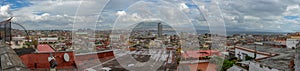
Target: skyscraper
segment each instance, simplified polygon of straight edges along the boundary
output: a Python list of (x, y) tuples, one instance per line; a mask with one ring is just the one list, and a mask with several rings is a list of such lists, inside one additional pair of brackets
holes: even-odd
[(158, 32), (158, 37), (161, 37), (162, 35), (162, 25), (160, 21), (158, 24), (158, 30), (157, 34)]

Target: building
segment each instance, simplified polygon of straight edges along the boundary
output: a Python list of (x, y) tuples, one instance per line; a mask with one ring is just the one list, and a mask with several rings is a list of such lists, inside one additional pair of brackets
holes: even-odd
[(163, 27), (160, 21), (158, 24), (158, 37), (161, 37), (162, 35), (162, 29)]
[(287, 34), (287, 37), (286, 42), (287, 48), (295, 48), (297, 43), (300, 41), (300, 32), (295, 32), (297, 33), (291, 33)]
[[(215, 50), (194, 50), (192, 51), (186, 51), (182, 52), (182, 55), (183, 59), (179, 62), (184, 65), (183, 66), (184, 68), (184, 66), (189, 68), (190, 71), (195, 71), (199, 70), (204, 71), (218, 71), (216, 70), (217, 68), (216, 64), (212, 63), (209, 62), (210, 57), (216, 55), (218, 56), (222, 54), (221, 53)], [(186, 71), (185, 69), (184, 71)]]
[(286, 48), (286, 45), (282, 43), (278, 42), (268, 41), (267, 41), (263, 42), (264, 47), (265, 46), (269, 46), (279, 48)]
[(1, 61), (0, 67), (0, 71), (29, 71), (29, 70), (26, 65), (24, 65), (20, 58), (18, 56), (14, 51), (13, 49), (12, 49), (7, 45), (1, 42), (0, 43), (0, 53), (1, 51), (0, 58), (0, 63)]
[(287, 38), (289, 39), (286, 39), (286, 44), (287, 48), (295, 48), (297, 43), (300, 41), (300, 39), (291, 38)]
[[(56, 53), (51, 52), (33, 53), (24, 54), (20, 55), (21, 60), (19, 61), (23, 61), (24, 64), (31, 70), (46, 71), (50, 69), (51, 68), (50, 66), (51, 64), (49, 60), (48, 61), (49, 57), (53, 56), (57, 64), (57, 65), (55, 68), (56, 70), (61, 71), (83, 71), (88, 70), (101, 71), (107, 69), (108, 67), (112, 69), (110, 70), (117, 71), (123, 71), (127, 69), (122, 68), (114, 58), (114, 54), (113, 51), (109, 50), (106, 51), (94, 52), (92, 53), (76, 54), (72, 51), (54, 52)], [(102, 62), (107, 62), (105, 63), (100, 63)]]
[[(257, 57), (256, 56), (255, 60), (250, 60), (249, 64), (248, 65), (248, 70), (251, 71), (289, 71), (294, 70), (294, 53), (295, 53), (293, 49), (283, 48), (275, 48), (270, 46), (252, 45), (241, 45), (238, 47), (235, 48), (240, 50), (236, 50), (236, 52), (242, 52), (246, 55), (251, 56), (249, 57), (254, 57), (255, 52)], [(240, 58), (242, 58), (241, 56)]]
[(50, 45), (46, 44), (39, 44), (37, 47), (37, 51), (40, 52), (55, 52), (55, 48), (54, 50)]
[(17, 37), (12, 37), (11, 46), (13, 49), (19, 48), (23, 48), (27, 46), (23, 45), (25, 44), (25, 41), (27, 41), (25, 37), (21, 37), (19, 36)]
[[(246, 60), (246, 56), (247, 56), (257, 59), (268, 57), (273, 55), (271, 54), (258, 51), (255, 51), (254, 47), (255, 49), (256, 45), (251, 45), (246, 47), (252, 47), (252, 49), (242, 47), (238, 46), (236, 46), (234, 47), (235, 53), (235, 57), (236, 57), (241, 60)], [(261, 48), (259, 46), (256, 48)]]
[(43, 38), (39, 38), (38, 41), (40, 43), (55, 43), (59, 41), (58, 37), (41, 37)]

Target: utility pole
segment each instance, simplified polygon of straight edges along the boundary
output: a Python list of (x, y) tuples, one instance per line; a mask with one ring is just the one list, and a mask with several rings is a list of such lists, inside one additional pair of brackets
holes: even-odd
[(11, 40), (12, 42), (12, 31), (11, 22), (12, 16), (9, 20), (9, 35), (10, 33), (9, 38), (9, 43), (10, 47), (12, 44)]
[(254, 59), (256, 59), (257, 53), (257, 48), (255, 43), (255, 50), (254, 55)]

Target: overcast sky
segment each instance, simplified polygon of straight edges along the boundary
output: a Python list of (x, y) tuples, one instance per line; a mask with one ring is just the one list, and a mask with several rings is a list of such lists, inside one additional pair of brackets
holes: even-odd
[[(19, 23), (23, 25), (28, 29), (72, 29), (73, 27), (80, 28), (89, 28), (94, 26), (98, 29), (112, 29), (116, 20), (120, 23), (125, 23), (120, 26), (125, 26), (134, 21), (144, 19), (154, 20), (152, 19), (160, 20), (165, 20), (158, 18), (163, 16), (165, 18), (171, 20), (180, 22), (175, 25), (178, 26), (184, 26), (187, 24), (192, 24), (197, 29), (204, 30), (208, 30), (208, 25), (205, 21), (200, 11), (205, 9), (206, 5), (200, 5), (196, 4), (191, 0), (124, 0), (82, 0), (84, 1), (76, 0), (9, 0), (5, 0), (0, 3), (0, 20), (4, 20), (10, 17), (14, 17), (13, 21)], [(300, 4), (300, 0), (219, 0), (219, 7), (221, 8), (221, 12), (224, 17), (225, 22), (226, 30), (233, 31), (260, 31), (283, 32), (293, 32), (300, 31), (299, 26), (300, 25), (299, 20), (300, 10), (299, 6)], [(210, 0), (196, 0), (194, 1), (211, 2)]]

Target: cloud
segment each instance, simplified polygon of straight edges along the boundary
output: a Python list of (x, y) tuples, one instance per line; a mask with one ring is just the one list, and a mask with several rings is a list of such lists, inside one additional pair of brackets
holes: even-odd
[[(205, 0), (204, 4), (197, 6), (190, 0), (179, 0), (157, 1), (148, 1), (148, 0), (140, 2), (146, 4), (134, 9), (130, 7), (137, 3), (141, 0), (111, 0), (106, 5), (104, 0), (42, 0), (30, 0), (22, 7), (18, 7), (11, 9), (15, 4), (7, 4), (0, 7), (0, 20), (2, 20), (12, 16), (15, 17), (13, 21), (23, 24), (26, 28), (33, 29), (66, 29), (71, 29), (74, 22), (86, 24), (92, 23), (90, 24), (98, 23), (97, 27), (109, 29), (113, 26), (112, 24), (114, 23), (118, 16), (124, 16), (129, 18), (124, 18), (121, 20), (134, 21), (145, 19), (159, 19), (159, 17), (164, 17), (164, 19), (170, 19), (175, 21), (173, 22), (182, 22), (179, 18), (186, 18), (187, 15), (188, 20), (184, 21), (189, 21), (198, 27), (207, 27), (208, 25), (199, 10), (206, 10), (207, 5), (209, 5), (210, 0)], [(259, 31), (296, 31), (298, 28), (293, 26), (299, 26), (300, 20), (300, 7), (299, 9), (300, 0), (235, 0), (219, 0), (220, 5), (227, 29), (228, 30), (232, 30)], [(84, 27), (92, 27), (95, 25), (78, 25), (77, 28)], [(104, 9), (101, 14), (99, 5), (105, 5)], [(82, 4), (79, 11), (77, 10), (80, 4)], [(160, 2), (168, 3), (167, 6)], [(185, 15), (177, 15), (182, 12)], [(151, 7), (147, 7), (146, 5), (151, 5)], [(154, 15), (150, 18), (149, 15)], [(17, 1), (19, 3), (23, 2)]]
[(0, 9), (0, 18), (6, 18), (11, 16), (10, 10), (8, 9), (10, 9), (10, 5), (3, 5), (5, 6), (1, 6)]
[(117, 11), (116, 15), (121, 16), (127, 15), (126, 14), (126, 12), (124, 11)]
[[(11, 12), (13, 14), (9, 15), (15, 17), (12, 21), (17, 22), (25, 26), (25, 28), (30, 29), (72, 29), (75, 20), (75, 24), (83, 23), (92, 24), (96, 24), (94, 23), (98, 21), (99, 14), (101, 13), (101, 7), (105, 6), (105, 1), (108, 1), (106, 0), (91, 0), (87, 1), (75, 0), (69, 0), (65, 1), (61, 0), (50, 0), (44, 1), (34, 0), (29, 2), (32, 4), (32, 5), (13, 10), (10, 10)], [(94, 25), (86, 25), (80, 26), (80, 25), (76, 25), (76, 29), (79, 26), (82, 28), (86, 28), (95, 27)], [(6, 9), (7, 6), (2, 6), (5, 7), (0, 9), (6, 11), (1, 11), (1, 13), (7, 14), (7, 10), (10, 11), (8, 10), (10, 9)]]
[(289, 5), (286, 9), (286, 11), (289, 11), (294, 9), (298, 9), (299, 7), (299, 5), (297, 4), (293, 5)]
[(184, 3), (180, 3), (179, 5), (179, 9), (185, 11), (189, 11), (189, 7)]
[[(31, 29), (70, 29), (72, 28), (72, 24), (74, 21), (79, 24), (80, 23), (86, 24), (98, 22), (98, 27), (112, 27), (112, 25), (118, 16), (123, 15), (127, 15), (131, 17), (132, 18), (122, 19), (124, 20), (133, 21), (140, 20), (142, 17), (144, 20), (148, 20), (159, 19), (156, 17), (152, 18), (150, 17), (146, 19), (147, 15), (148, 14), (140, 14), (132, 12), (131, 13), (127, 13), (127, 7), (132, 7), (130, 6), (138, 1), (136, 0), (120, 1), (112, 0), (106, 5), (100, 17), (98, 16), (100, 13), (98, 8), (99, 4), (104, 5), (106, 4), (102, 1), (94, 0), (85, 1), (75, 0), (66, 1), (60, 0), (56, 1), (50, 0), (44, 1), (40, 1), (32, 0), (34, 1), (29, 1), (31, 5), (29, 6), (19, 8), (21, 9), (12, 10), (12, 15), (10, 15), (15, 17), (13, 21), (17, 22), (24, 25), (26, 28)], [(176, 20), (177, 17), (181, 18), (185, 16), (183, 15), (178, 15), (178, 13), (181, 13), (176, 9), (180, 8), (185, 13), (189, 12), (193, 12), (198, 13), (194, 8), (194, 10), (190, 9), (187, 5), (187, 2), (177, 1), (179, 2), (174, 2), (175, 8), (172, 4), (166, 5), (160, 5), (163, 7), (158, 11), (162, 12), (156, 15), (163, 15), (163, 18)], [(95, 25), (75, 25), (77, 29), (78, 28), (92, 27)], [(154, 2), (150, 2), (144, 1), (143, 2), (155, 5), (159, 5)], [(80, 4), (82, 4), (80, 9), (78, 12), (77, 10)], [(196, 18), (196, 15), (187, 14), (189, 15), (187, 16), (195, 16)], [(141, 11), (144, 7), (140, 7)], [(142, 10), (145, 11), (151, 11), (149, 10)], [(180, 21), (176, 22), (179, 23)], [(152, 8), (147, 8), (150, 9)], [(102, 21), (97, 21), (100, 20)]]
[(282, 0), (254, 0), (248, 1), (250, 0), (232, 0), (230, 1), (223, 1), (220, 4), (223, 14), (225, 18), (226, 26), (232, 27), (231, 29), (226, 29), (229, 30), (233, 30), (233, 27), (241, 27), (240, 29), (243, 29), (249, 31), (272, 31), (276, 32), (281, 31), (288, 31), (292, 32), (292, 30), (290, 29), (294, 29), (296, 28), (290, 28), (287, 26), (296, 26), (300, 19), (296, 17), (300, 16), (299, 12), (300, 12), (299, 6), (300, 2), (299, 0), (292, 0), (288, 1)]

